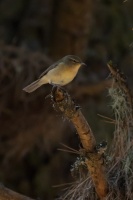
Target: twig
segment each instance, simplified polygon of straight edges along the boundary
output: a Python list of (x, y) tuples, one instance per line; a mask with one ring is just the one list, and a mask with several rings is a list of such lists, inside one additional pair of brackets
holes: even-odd
[(60, 144), (66, 148), (66, 149), (59, 148), (56, 150), (58, 150), (71, 153), (76, 154), (80, 154), (80, 152), (62, 143)]
[(102, 121), (109, 123), (116, 124), (116, 121), (113, 119), (103, 115), (99, 114), (97, 114), (97, 115), (105, 120)]

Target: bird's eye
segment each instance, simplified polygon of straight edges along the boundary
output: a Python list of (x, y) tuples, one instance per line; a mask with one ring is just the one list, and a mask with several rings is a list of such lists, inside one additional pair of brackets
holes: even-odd
[(71, 61), (74, 63), (78, 63), (78, 61), (74, 59)]

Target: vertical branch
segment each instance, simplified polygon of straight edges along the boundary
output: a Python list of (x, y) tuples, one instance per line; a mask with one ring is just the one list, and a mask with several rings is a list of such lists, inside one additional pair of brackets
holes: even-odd
[(97, 193), (100, 198), (101, 199), (107, 195), (108, 193), (108, 185), (105, 173), (105, 169), (103, 164), (104, 162), (102, 154), (99, 153), (96, 148), (96, 141), (92, 131), (81, 111), (75, 104), (68, 93), (63, 89), (62, 88), (54, 87), (54, 88), (52, 92), (52, 100), (56, 109), (58, 109), (65, 117), (71, 121), (76, 129), (81, 141), (83, 148), (86, 164), (92, 178)]
[(133, 151), (133, 98), (130, 90), (128, 86), (127, 79), (123, 73), (113, 65), (111, 61), (107, 64), (107, 65), (110, 71), (113, 82), (112, 86), (109, 90), (109, 94), (112, 100), (111, 105), (114, 113), (115, 119), (115, 126), (114, 137), (111, 149), (111, 153), (112, 161), (110, 167), (109, 174), (110, 172), (110, 180), (114, 177), (112, 184), (113, 188), (112, 193), (110, 196), (110, 199), (133, 199), (133, 161), (132, 157)]

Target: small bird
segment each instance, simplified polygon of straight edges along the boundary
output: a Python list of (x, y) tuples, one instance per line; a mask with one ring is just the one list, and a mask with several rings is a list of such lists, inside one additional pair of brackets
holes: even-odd
[(82, 62), (80, 58), (74, 55), (67, 55), (55, 63), (53, 64), (40, 75), (39, 79), (33, 82), (29, 85), (24, 88), (23, 90), (29, 93), (33, 92), (34, 91), (41, 86), (48, 83), (52, 85), (63, 86), (71, 82), (74, 78), (78, 72), (79, 68), (82, 66), (86, 66), (86, 64)]

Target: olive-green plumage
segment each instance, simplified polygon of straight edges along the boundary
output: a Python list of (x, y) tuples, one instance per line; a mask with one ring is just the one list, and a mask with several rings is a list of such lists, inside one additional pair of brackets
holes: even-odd
[(67, 84), (73, 80), (77, 73), (79, 69), (82, 65), (85, 65), (81, 60), (79, 57), (73, 55), (69, 55), (64, 57), (52, 65), (42, 73), (38, 80), (35, 81), (23, 89), (25, 91), (29, 93), (33, 92), (34, 91), (42, 85), (45, 84), (49, 83), (49, 84), (62, 86)]

